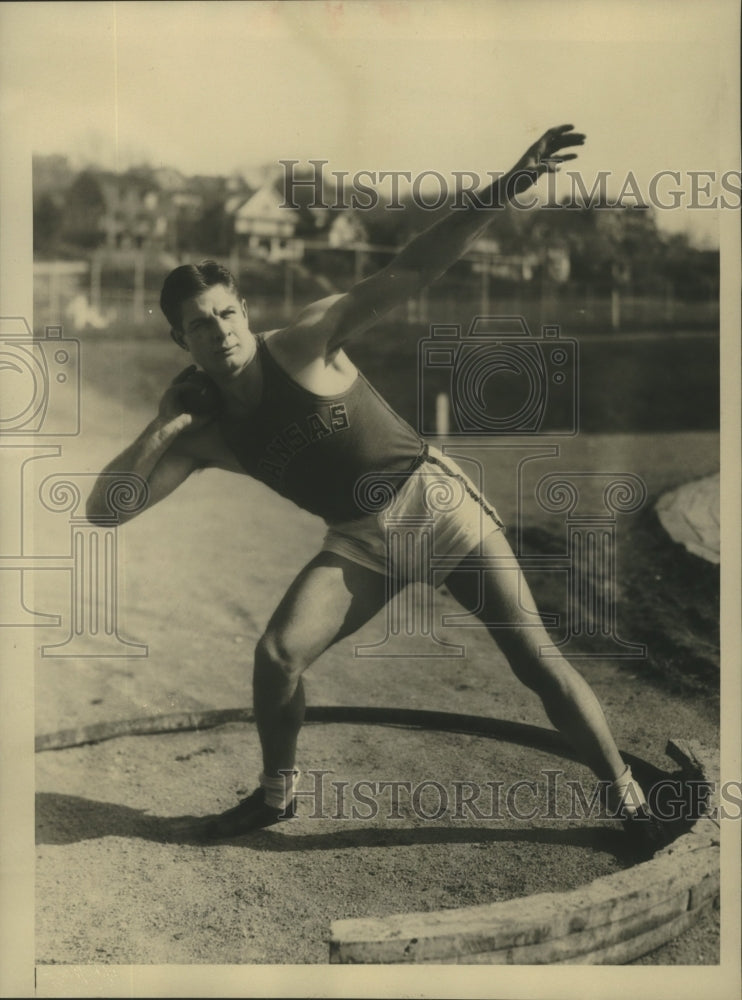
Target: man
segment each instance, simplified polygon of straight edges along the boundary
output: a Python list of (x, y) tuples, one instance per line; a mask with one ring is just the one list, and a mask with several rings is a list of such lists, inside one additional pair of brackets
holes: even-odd
[[(163, 394), (158, 415), (134, 443), (108, 465), (90, 495), (87, 515), (92, 519), (105, 512), (105, 492), (113, 472), (139, 475), (148, 485), (146, 508), (162, 500), (198, 469), (213, 467), (255, 476), (327, 522), (328, 532), (322, 550), (299, 574), (274, 613), (256, 648), (253, 677), (254, 709), (264, 762), (258, 789), (231, 811), (205, 820), (200, 834), (213, 840), (239, 835), (294, 815), (296, 742), (304, 715), (303, 671), (327, 648), (365, 624), (388, 601), (392, 572), (380, 519), (363, 508), (358, 487), (370, 473), (380, 474), (390, 483), (394, 504), (414, 512), (423, 510), (425, 485), (430, 479), (459, 490), (459, 502), (435, 521), (436, 548), (461, 553), (461, 562), (447, 577), (448, 591), (466, 606), (478, 606), (483, 623), (509, 623), (505, 629), (487, 625), (519, 679), (539, 695), (549, 718), (600, 780), (610, 783), (609, 800), (631, 829), (652, 827), (643, 795), (621, 758), (600, 707), (589, 686), (555, 649), (543, 627), (495, 512), (458, 468), (431, 449), (374, 391), (344, 353), (344, 344), (448, 270), (493, 219), (481, 204), (501, 206), (576, 154), (561, 152), (585, 141), (569, 124), (547, 131), (509, 172), (491, 185), (478, 205), (448, 214), (415, 238), (384, 269), (354, 286), (347, 294), (330, 296), (307, 307), (285, 328), (257, 337), (250, 332), (245, 301), (239, 297), (231, 274), (213, 262), (177, 267), (164, 283), (160, 302), (175, 340), (195, 361)], [(479, 602), (473, 593), (468, 561), (473, 553), (490, 557)]]

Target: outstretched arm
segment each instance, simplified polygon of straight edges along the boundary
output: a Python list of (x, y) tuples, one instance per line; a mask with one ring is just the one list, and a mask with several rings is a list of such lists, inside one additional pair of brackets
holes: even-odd
[(326, 357), (332, 356), (349, 338), (373, 325), (380, 317), (418, 292), (443, 274), (465, 253), (493, 220), (492, 211), (503, 207), (534, 184), (542, 174), (556, 171), (561, 163), (577, 158), (575, 153), (561, 153), (565, 148), (583, 145), (585, 136), (573, 131), (573, 125), (563, 125), (549, 130), (527, 150), (513, 168), (480, 193), (479, 203), (451, 212), (418, 235), (382, 270), (357, 284), (346, 294), (319, 301), (301, 313), (290, 331), (310, 335), (313, 331), (324, 340)]

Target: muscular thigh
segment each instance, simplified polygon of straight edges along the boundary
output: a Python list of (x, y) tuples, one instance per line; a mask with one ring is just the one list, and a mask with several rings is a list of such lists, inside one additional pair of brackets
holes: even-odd
[(447, 577), (446, 585), (455, 598), (469, 610), (475, 613), (508, 655), (528, 653), (537, 656), (542, 647), (551, 643), (523, 573), (504, 534), (496, 531), (483, 541), (482, 554), (488, 556), (490, 565), (481, 573), (465, 558), (456, 570)]
[(324, 552), (318, 555), (298, 574), (273, 614), (266, 630), (266, 637), (274, 642), (288, 659), (310, 663), (332, 644), (359, 629), (381, 609), (390, 596), (389, 583), (386, 577), (332, 553)]

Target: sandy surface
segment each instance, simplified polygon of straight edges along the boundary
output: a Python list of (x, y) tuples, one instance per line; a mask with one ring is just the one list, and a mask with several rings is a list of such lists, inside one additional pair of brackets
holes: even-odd
[[(330, 922), (335, 918), (454, 907), (577, 886), (628, 864), (613, 825), (595, 818), (581, 822), (454, 819), (450, 810), (437, 821), (421, 819), (403, 796), (400, 818), (387, 818), (383, 796), (378, 816), (333, 819), (334, 791), (327, 786), (322, 818), (313, 818), (306, 800), (296, 820), (239, 842), (206, 848), (173, 834), (175, 820), (229, 807), (254, 787), (259, 767), (257, 736), (250, 725), (232, 725), (198, 733), (129, 738), (37, 755), (37, 959), (40, 964), (257, 963), (326, 963)], [(37, 733), (78, 725), (193, 709), (248, 706), (252, 649), (273, 607), (296, 572), (318, 547), (323, 526), (245, 478), (214, 472), (195, 477), (174, 497), (119, 531), (120, 636), (147, 645), (146, 657), (38, 657), (36, 683)], [(546, 719), (536, 697), (519, 685), (483, 630), (447, 629), (446, 638), (466, 645), (465, 658), (358, 657), (354, 646), (379, 641), (386, 633), (383, 613), (356, 636), (330, 650), (306, 675), (311, 704), (402, 706), (481, 714), (546, 726)], [(566, 776), (593, 787), (589, 772), (550, 755), (477, 737), (362, 726), (318, 725), (306, 727), (299, 747), (304, 789), (311, 787), (306, 771), (325, 768), (331, 781), (436, 780), (450, 791), (455, 781), (538, 779), (543, 769), (564, 767)], [(584, 660), (579, 666), (601, 700), (621, 748), (672, 771), (663, 749), (669, 737), (690, 737), (718, 745), (717, 713), (703, 700), (669, 693), (643, 678), (641, 661)], [(679, 442), (652, 437), (639, 451), (621, 436), (579, 439), (564, 447), (565, 462), (630, 468), (645, 477), (654, 494), (690, 478), (716, 469), (715, 436), (697, 433)], [(65, 448), (63, 468), (95, 471), (140, 429), (145, 419), (123, 422), (92, 395), (88, 396), (85, 436)], [(652, 964), (718, 963), (719, 911), (710, 911), (685, 935), (640, 961)], [(58, 613), (69, 584), (64, 573), (36, 574), (36, 610)], [(48, 543), (56, 552), (70, 530), (62, 516), (49, 514)], [(490, 460), (503, 483), (512, 473), (512, 455)], [(512, 524), (516, 500), (504, 490), (498, 509)], [(43, 642), (60, 642), (66, 622), (38, 632)], [(454, 608), (445, 592), (436, 603), (436, 614)], [(64, 470), (47, 461), (44, 473)]]

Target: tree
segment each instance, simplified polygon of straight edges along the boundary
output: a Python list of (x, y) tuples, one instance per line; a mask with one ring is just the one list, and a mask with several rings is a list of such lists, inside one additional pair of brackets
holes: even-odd
[(78, 175), (72, 183), (68, 191), (63, 212), (63, 231), (65, 239), (84, 249), (92, 249), (100, 245), (104, 237), (104, 233), (102, 223), (106, 208), (105, 199), (100, 183), (92, 171), (86, 170)]
[(47, 192), (36, 198), (33, 207), (33, 240), (35, 252), (48, 252), (54, 249), (61, 233), (62, 225), (62, 210), (53, 196)]

